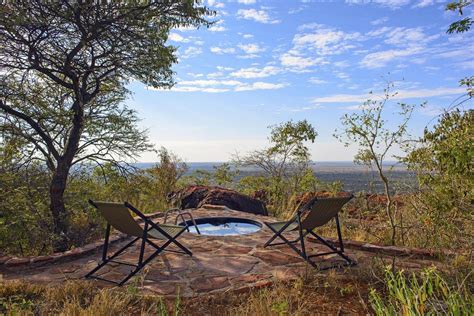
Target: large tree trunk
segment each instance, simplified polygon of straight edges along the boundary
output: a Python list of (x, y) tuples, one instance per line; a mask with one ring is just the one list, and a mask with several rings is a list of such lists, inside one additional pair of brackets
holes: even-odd
[[(53, 230), (56, 237), (53, 246), (55, 251), (62, 251), (67, 250), (68, 245), (67, 241), (68, 225), (68, 215), (64, 201), (64, 194), (70, 169), (77, 151), (83, 127), (83, 107), (80, 105), (84, 102), (75, 101), (73, 108), (76, 112), (72, 120), (73, 126), (70, 132), (64, 154), (61, 158), (57, 160), (57, 166), (53, 173), (50, 188), (50, 210), (53, 217), (53, 222), (54, 226)], [(82, 95), (77, 98), (82, 100)]]
[(65, 207), (64, 196), (70, 165), (67, 165), (64, 161), (59, 162), (57, 167), (53, 174), (50, 186), (50, 209), (53, 219), (53, 231), (55, 235), (55, 239), (53, 245), (55, 251), (62, 251), (67, 250), (68, 215)]

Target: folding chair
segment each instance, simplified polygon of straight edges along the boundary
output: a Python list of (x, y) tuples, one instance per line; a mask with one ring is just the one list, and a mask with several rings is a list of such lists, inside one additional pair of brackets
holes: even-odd
[[(126, 282), (159, 254), (163, 251), (168, 251), (185, 254), (192, 256), (192, 252), (176, 240), (187, 228), (182, 226), (155, 223), (138, 210), (128, 203), (96, 202), (89, 200), (89, 203), (99, 210), (102, 216), (106, 219), (107, 223), (105, 234), (105, 238), (102, 255), (102, 262), (85, 276), (87, 278), (93, 278), (116, 284), (120, 286)], [(135, 268), (122, 280), (118, 282), (100, 277), (94, 274), (107, 264), (112, 262), (118, 264), (127, 265)], [(109, 257), (108, 254), (109, 238), (111, 227), (121, 232), (135, 238)], [(116, 260), (114, 259), (139, 240), (141, 240), (140, 251), (137, 264)], [(157, 250), (144, 260), (145, 245), (148, 244)], [(144, 227), (140, 226), (131, 215), (130, 210), (144, 221)], [(166, 249), (171, 243), (183, 250), (181, 251)], [(164, 243), (160, 246), (151, 241), (150, 238), (164, 241)]]
[[(353, 198), (352, 195), (348, 197), (326, 198), (314, 198), (305, 205), (297, 210), (295, 215), (290, 221), (269, 223), (265, 223), (275, 234), (265, 243), (264, 248), (270, 246), (285, 244), (289, 246), (305, 260), (314, 267), (319, 268), (311, 258), (330, 254), (337, 254), (344, 259), (349, 267), (357, 263), (345, 255), (338, 213), (347, 202)], [(331, 244), (312, 230), (324, 225), (328, 222), (335, 217), (339, 244), (339, 248)], [(307, 254), (305, 246), (304, 239), (309, 233), (323, 244), (332, 250), (332, 251), (310, 255)], [(296, 230), (299, 232), (298, 238), (291, 241), (283, 235), (283, 233)], [(275, 243), (271, 243), (277, 238), (281, 238), (284, 242)], [(294, 244), (300, 243), (300, 249)], [(334, 267), (321, 269), (322, 270)]]

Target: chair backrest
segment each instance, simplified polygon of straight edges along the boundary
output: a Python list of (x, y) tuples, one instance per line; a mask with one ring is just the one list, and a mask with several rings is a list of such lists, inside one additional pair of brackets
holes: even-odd
[(97, 202), (94, 201), (93, 204), (99, 211), (101, 214), (111, 226), (119, 231), (128, 235), (139, 237), (143, 237), (143, 230), (141, 226), (137, 223), (131, 214), (129, 209), (122, 203), (104, 202), (99, 201)]
[(322, 198), (316, 200), (311, 208), (301, 222), (302, 229), (306, 229), (311, 230), (317, 227), (324, 225), (337, 215), (338, 213), (347, 202), (352, 199), (352, 195), (348, 197)]

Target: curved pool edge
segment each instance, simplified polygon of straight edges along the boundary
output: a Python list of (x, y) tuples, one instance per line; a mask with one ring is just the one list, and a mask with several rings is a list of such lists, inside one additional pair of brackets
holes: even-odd
[[(264, 228), (264, 223), (256, 219), (250, 219), (245, 217), (227, 216), (207, 216), (205, 217), (196, 218), (195, 222), (199, 229), (206, 232), (206, 228), (200, 228), (199, 225), (210, 225), (214, 226), (225, 225), (225, 223), (236, 223), (249, 224), (257, 227), (256, 229), (245, 233), (231, 233), (224, 234), (215, 233), (217, 234), (207, 233), (197, 233), (197, 231), (187, 231), (194, 235), (209, 237), (228, 237), (247, 236), (251, 236), (259, 232)], [(194, 227), (194, 224), (192, 220), (183, 221), (177, 224), (183, 226), (187, 226), (190, 228)]]

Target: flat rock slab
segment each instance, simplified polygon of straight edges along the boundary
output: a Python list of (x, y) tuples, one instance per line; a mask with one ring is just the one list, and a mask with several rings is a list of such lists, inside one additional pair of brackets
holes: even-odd
[[(252, 234), (236, 236), (202, 236), (185, 232), (178, 240), (193, 252), (193, 257), (164, 251), (138, 273), (133, 282), (144, 291), (163, 296), (175, 296), (192, 297), (226, 291), (235, 291), (239, 292), (270, 285), (275, 281), (291, 281), (310, 271), (315, 271), (288, 246), (282, 245), (263, 249), (263, 244), (272, 236), (272, 232), (263, 225), (261, 230)], [(9, 269), (0, 272), (4, 281), (19, 279), (41, 283), (58, 283), (73, 279), (80, 279), (99, 262), (101, 255), (97, 250), (95, 254), (80, 257), (69, 262), (52, 264), (27, 270)], [(224, 207), (211, 209), (201, 208), (192, 211), (194, 218), (225, 216), (247, 218), (261, 222), (277, 220), (275, 218), (257, 215), (231, 210)], [(100, 277), (119, 281), (134, 267), (115, 264), (111, 264), (98, 271)], [(376, 254), (358, 250), (346, 250), (347, 254), (361, 265), (368, 263)], [(118, 260), (134, 263), (138, 260), (139, 242), (120, 255)], [(307, 241), (306, 246), (308, 253), (326, 252), (327, 248), (320, 244)], [(317, 259), (326, 265), (337, 265), (341, 263), (339, 256), (325, 256)], [(111, 251), (118, 249), (129, 241), (128, 240), (112, 245)], [(94, 280), (101, 286), (113, 286), (109, 283)], [(145, 258), (152, 253), (154, 249), (147, 249)], [(296, 238), (295, 233), (289, 233), (289, 240)], [(351, 273), (340, 269), (340, 274)], [(171, 245), (170, 250), (180, 250)]]

